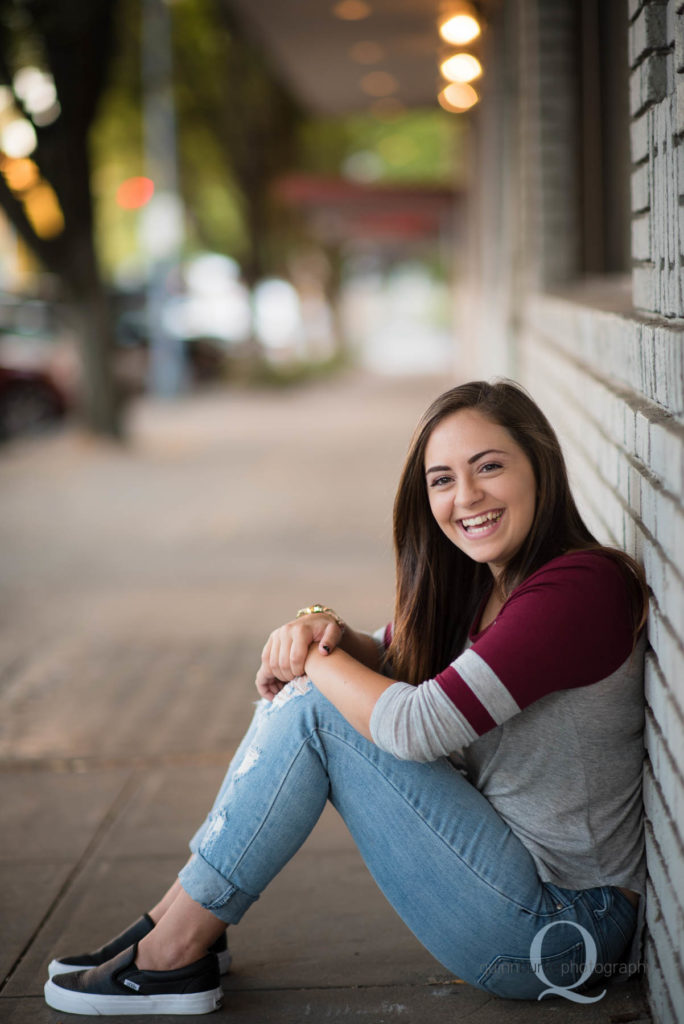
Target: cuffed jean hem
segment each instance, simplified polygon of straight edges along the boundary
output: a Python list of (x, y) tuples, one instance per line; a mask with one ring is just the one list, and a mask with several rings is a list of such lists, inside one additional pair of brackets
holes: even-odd
[(177, 877), (188, 896), (227, 924), (237, 924), (249, 908), (259, 897), (245, 892), (224, 877), (199, 854), (195, 851)]

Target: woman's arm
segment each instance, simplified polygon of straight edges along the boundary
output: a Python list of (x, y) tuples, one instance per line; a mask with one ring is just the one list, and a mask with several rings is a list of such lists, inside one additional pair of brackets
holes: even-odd
[(377, 700), (393, 683), (393, 681), (365, 666), (345, 651), (339, 649), (327, 655), (322, 654), (316, 646), (312, 645), (305, 660), (305, 671), (315, 685), (331, 702), (358, 732), (368, 739), (372, 739), (370, 728), (370, 719)]
[(347, 625), (345, 631), (338, 645), (339, 649), (347, 653), (358, 662), (375, 672), (380, 669), (382, 647), (375, 638), (368, 633), (354, 630)]

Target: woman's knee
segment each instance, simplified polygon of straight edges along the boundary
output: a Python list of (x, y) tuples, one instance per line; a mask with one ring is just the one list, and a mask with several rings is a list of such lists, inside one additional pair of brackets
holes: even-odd
[(326, 722), (331, 718), (347, 722), (340, 713), (316, 687), (310, 679), (305, 676), (301, 676), (287, 683), (271, 702), (262, 700), (259, 706), (259, 716), (262, 723), (276, 722), (281, 718), (305, 718), (310, 728)]

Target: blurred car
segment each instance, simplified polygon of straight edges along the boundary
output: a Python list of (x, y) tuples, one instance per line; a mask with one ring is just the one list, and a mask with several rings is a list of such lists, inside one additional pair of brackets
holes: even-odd
[(67, 397), (60, 391), (48, 372), (40, 369), (11, 367), (0, 365), (0, 441), (6, 440), (35, 433), (61, 420), (67, 412)]
[(78, 369), (74, 343), (62, 327), (56, 306), (52, 303), (9, 293), (0, 293), (0, 441), (36, 433), (60, 421), (72, 406), (77, 393)]

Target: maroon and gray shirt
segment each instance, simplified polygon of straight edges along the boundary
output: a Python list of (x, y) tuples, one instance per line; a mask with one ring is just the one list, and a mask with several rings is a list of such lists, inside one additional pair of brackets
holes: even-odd
[(492, 623), (481, 631), (472, 630), (465, 650), (436, 677), (416, 686), (396, 681), (377, 700), (369, 726), (376, 745), (402, 759), (429, 761), (448, 754), (483, 794), (529, 850), (543, 880), (572, 890), (610, 884), (645, 893), (642, 793), (644, 695), (643, 691), (643, 636), (634, 650), (627, 587), (622, 571), (612, 559), (595, 552), (574, 552), (551, 560), (514, 590)]

